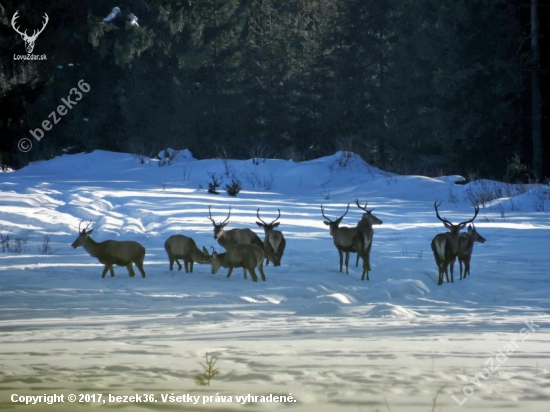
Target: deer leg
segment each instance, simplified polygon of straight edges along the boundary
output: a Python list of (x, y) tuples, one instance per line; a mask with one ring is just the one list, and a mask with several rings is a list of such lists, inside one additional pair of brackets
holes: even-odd
[(184, 264), (185, 272), (188, 273), (189, 273), (189, 261), (184, 259)]
[(470, 262), (471, 256), (470, 256), (465, 259), (465, 273), (464, 277), (466, 277), (466, 275), (470, 276)]
[(172, 272), (173, 268), (174, 260), (173, 256), (169, 255), (169, 270), (171, 270)]
[(455, 256), (451, 261), (450, 264), (451, 281), (451, 283), (454, 283), (454, 273), (453, 275), (454, 269), (454, 265), (456, 258)]
[(178, 266), (178, 270), (181, 270), (182, 268), (182, 266), (178, 259), (174, 258), (174, 259)]
[(193, 273), (194, 261), (195, 260), (190, 260), (190, 272)]
[(249, 270), (251, 277), (251, 278), (253, 282), (257, 282), (258, 280), (258, 278), (255, 272), (255, 270), (253, 266), (249, 269)]
[(341, 272), (342, 272), (343, 266), (343, 253), (341, 248), (337, 248), (339, 255), (340, 271)]
[(130, 277), (134, 277), (135, 275), (135, 273), (133, 269), (133, 263), (130, 263), (130, 264), (126, 266)]
[(258, 267), (260, 273), (263, 281), (266, 281), (266, 277), (264, 272), (263, 270), (263, 266), (261, 261)]
[(102, 273), (102, 278), (104, 278), (106, 274), (109, 269), (111, 270), (111, 276), (115, 276), (113, 275), (113, 271), (112, 266), (107, 265), (106, 264)]
[(143, 262), (135, 262), (135, 264), (142, 276), (142, 278), (145, 278), (146, 276), (143, 266)]
[(356, 267), (358, 267), (359, 260), (360, 256), (360, 253), (357, 253), (356, 263)]
[(247, 279), (247, 269), (243, 267), (243, 273), (244, 279)]
[(438, 285), (442, 285), (443, 283), (443, 274), (444, 276), (444, 273), (447, 278), (447, 283), (448, 281), (447, 268), (444, 263), (445, 262), (441, 262), (438, 264), (439, 270), (439, 276)]
[(368, 245), (366, 253), (367, 267), (367, 281), (368, 279), (368, 272), (371, 271), (370, 260), (370, 254), (372, 246), (372, 240), (369, 244), (369, 247)]
[(233, 268), (231, 266), (228, 271), (227, 278), (229, 278), (231, 276)]
[(347, 251), (345, 253), (345, 262), (346, 270), (346, 274), (350, 274), (348, 273), (348, 269), (349, 261), (350, 253), (351, 252)]

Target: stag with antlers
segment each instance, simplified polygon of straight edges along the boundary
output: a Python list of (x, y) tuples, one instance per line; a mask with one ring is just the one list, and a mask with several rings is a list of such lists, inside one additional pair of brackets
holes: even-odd
[(266, 267), (270, 261), (276, 266), (280, 266), (282, 257), (286, 246), (286, 241), (282, 232), (274, 229), (279, 226), (280, 222), (276, 222), (280, 217), (280, 209), (278, 209), (278, 217), (269, 224), (263, 221), (260, 217), (259, 213), (260, 209), (258, 207), (257, 212), (257, 216), (260, 222), (256, 222), (258, 226), (263, 227), (265, 235), (264, 244), (264, 248), (266, 256)]
[(383, 222), (371, 213), (374, 209), (367, 210), (367, 202), (363, 208), (359, 203), (357, 198), (355, 201), (358, 208), (364, 211), (362, 218), (356, 226), (356, 232), (353, 238), (353, 248), (358, 252), (358, 259), (360, 256), (363, 260), (363, 271), (361, 280), (369, 280), (369, 272), (371, 271), (370, 262), (370, 254), (372, 245), (372, 241), (374, 232), (372, 226), (375, 225), (381, 225)]
[(109, 240), (99, 243), (93, 240), (90, 236), (94, 229), (87, 231), (91, 222), (81, 231), (82, 220), (79, 224), (79, 234), (77, 238), (71, 246), (74, 248), (81, 246), (93, 257), (97, 258), (99, 262), (105, 265), (102, 275), (103, 279), (109, 270), (112, 278), (114, 275), (113, 265), (123, 266), (127, 267), (130, 277), (134, 277), (135, 273), (132, 265), (135, 264), (144, 279), (146, 276), (143, 265), (146, 250), (140, 243), (133, 241), (121, 241)]
[(27, 29), (25, 32), (21, 32), (17, 26), (16, 28), (16, 21), (18, 17), (18, 9), (14, 15), (12, 19), (11, 24), (14, 30), (19, 34), (20, 34), (25, 43), (25, 47), (28, 54), (32, 53), (34, 48), (36, 39), (42, 32), (45, 28), (49, 20), (48, 14), (44, 13), (44, 18), (45, 20), (41, 29), (39, 30), (34, 30), (31, 36), (27, 35)]
[(231, 206), (227, 217), (224, 221), (217, 224), (212, 217), (211, 212), (211, 208), (209, 205), (209, 215), (208, 217), (211, 221), (214, 227), (214, 237), (222, 247), (228, 250), (238, 244), (254, 244), (258, 246), (263, 250), (264, 244), (258, 236), (258, 235), (248, 228), (242, 229), (232, 229), (225, 232), (225, 228), (229, 221), (231, 210)]
[(436, 216), (444, 225), (450, 231), (445, 233), (441, 233), (435, 236), (432, 241), (431, 246), (438, 269), (439, 273), (438, 285), (443, 284), (443, 273), (449, 283), (448, 268), (450, 265), (451, 281), (452, 284), (454, 281), (454, 265), (458, 252), (460, 231), (469, 223), (473, 222), (477, 216), (479, 211), (479, 206), (474, 207), (475, 213), (472, 219), (456, 224), (454, 224), (439, 215), (438, 208), (441, 204), (436, 201), (434, 205)]
[(321, 207), (322, 216), (327, 220), (322, 222), (330, 228), (330, 234), (333, 238), (333, 242), (339, 253), (340, 272), (342, 272), (344, 260), (343, 259), (343, 254), (346, 254), (345, 260), (346, 274), (348, 274), (348, 266), (350, 253), (355, 253), (356, 251), (353, 246), (353, 240), (358, 228), (352, 227), (340, 227), (339, 225), (349, 210), (349, 203), (345, 213), (334, 221), (327, 217), (324, 212), (323, 205)]

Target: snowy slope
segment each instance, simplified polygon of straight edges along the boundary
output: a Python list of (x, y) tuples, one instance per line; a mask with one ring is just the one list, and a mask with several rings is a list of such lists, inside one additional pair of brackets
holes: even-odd
[[(238, 403), (235, 396), (293, 393), (293, 410), (384, 410), (429, 411), (437, 394), (437, 410), (546, 410), (550, 396), (550, 289), (548, 278), (550, 239), (550, 189), (544, 185), (518, 186), (486, 181), (457, 185), (460, 177), (397, 176), (372, 167), (357, 156), (343, 153), (302, 163), (279, 160), (197, 160), (186, 150), (169, 166), (159, 167), (155, 161), (142, 163), (129, 154), (96, 151), (90, 154), (67, 155), (0, 175), (0, 233), (14, 245), (17, 237), (29, 238), (24, 253), (0, 253), (0, 409), (14, 407), (11, 395), (78, 394), (154, 394), (156, 404), (106, 404), (132, 410), (169, 410), (184, 407), (205, 410), (276, 410), (288, 408), (288, 403)], [(200, 247), (222, 249), (213, 238), (212, 224), (207, 217), (209, 205), (216, 221), (224, 220), (231, 206), (230, 228), (252, 228), (263, 240), (263, 231), (255, 224), (257, 207), (265, 221), (274, 219), (281, 209), (280, 227), (288, 243), (281, 267), (266, 266), (267, 282), (244, 280), (238, 268), (228, 280), (223, 269), (213, 276), (208, 265), (195, 265), (194, 274), (169, 270), (163, 241), (176, 232), (193, 238)], [(437, 286), (437, 270), (430, 247), (431, 238), (445, 229), (434, 213), (434, 200), (441, 201), (440, 213), (454, 223), (473, 217), (472, 200), (482, 201), (476, 227), (488, 242), (475, 245), (471, 277), (459, 282), (457, 261), (455, 282)], [(361, 269), (350, 263), (349, 275), (339, 272), (337, 252), (321, 215), (320, 204), (334, 220), (352, 203), (342, 225), (354, 226), (363, 213), (353, 204), (356, 197), (384, 222), (375, 228), (369, 281), (361, 281)], [(81, 248), (71, 249), (81, 219), (93, 222), (95, 240), (135, 240), (146, 246), (145, 277), (129, 278), (125, 268), (115, 267), (116, 277), (101, 279), (102, 266)], [(208, 173), (217, 173), (229, 184), (233, 175), (242, 181), (243, 189), (237, 197), (207, 194)], [(220, 373), (207, 388), (194, 384), (206, 352), (217, 358)], [(162, 401), (169, 394), (213, 395), (212, 402), (193, 406)], [(98, 404), (64, 402), (47, 410), (88, 409)], [(515, 338), (518, 346), (501, 365), (495, 356)], [(42, 256), (38, 250), (48, 233), (56, 253)], [(539, 327), (521, 342), (517, 336), (533, 320)], [(489, 377), (484, 371), (491, 358), (498, 367)]]

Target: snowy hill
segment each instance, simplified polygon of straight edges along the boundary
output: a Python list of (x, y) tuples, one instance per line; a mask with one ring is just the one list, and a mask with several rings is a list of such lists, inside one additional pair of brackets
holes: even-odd
[[(0, 253), (0, 384), (0, 408), (13, 407), (12, 395), (99, 393), (121, 395), (148, 393), (155, 395), (156, 409), (167, 410), (175, 406), (160, 395), (166, 394), (227, 397), (194, 405), (197, 410), (248, 410), (235, 396), (292, 394), (294, 410), (388, 410), (429, 411), (438, 390), (437, 405), (444, 410), (546, 410), (550, 397), (548, 347), (550, 340), (550, 289), (548, 273), (550, 242), (550, 188), (546, 185), (511, 185), (483, 180), (460, 185), (460, 175), (437, 178), (393, 175), (373, 167), (354, 154), (344, 153), (299, 163), (283, 160), (194, 159), (189, 151), (180, 152), (167, 166), (158, 167), (158, 160), (141, 161), (130, 154), (96, 151), (89, 154), (67, 155), (0, 175), (0, 227), (5, 253)], [(225, 269), (211, 276), (209, 265), (196, 265), (193, 273), (169, 270), (163, 242), (172, 234), (191, 236), (200, 248), (222, 250), (214, 238), (208, 207), (217, 223), (231, 214), (227, 228), (251, 228), (263, 239), (264, 233), (256, 224), (258, 207), (264, 221), (275, 219), (280, 208), (280, 227), (288, 243), (281, 267), (265, 266), (267, 282), (244, 280), (238, 268), (228, 280)], [(474, 224), (487, 243), (474, 245), (471, 276), (460, 282), (456, 262), (454, 282), (437, 286), (437, 269), (430, 246), (433, 236), (446, 230), (433, 211), (434, 200), (442, 202), (439, 213), (455, 224), (473, 217), (473, 201), (482, 207)], [(349, 275), (339, 272), (338, 255), (320, 210), (321, 203), (332, 220), (342, 215), (351, 204), (342, 224), (353, 227), (364, 213), (353, 204), (356, 198), (384, 222), (374, 229), (370, 281), (361, 281), (361, 267), (355, 268), (355, 254), (350, 260)], [(129, 278), (125, 267), (115, 267), (116, 276), (100, 279), (103, 266), (81, 248), (71, 249), (81, 221), (92, 222), (94, 240), (138, 240), (147, 250), (145, 261), (146, 278)], [(539, 326), (499, 365), (498, 371), (478, 380), (488, 362), (532, 320)], [(194, 383), (206, 352), (218, 359), (219, 373), (206, 388)], [(241, 181), (243, 189), (235, 198), (222, 189), (234, 178)], [(212, 175), (224, 180), (217, 196), (206, 191)], [(257, 401), (253, 410), (282, 409), (289, 405)], [(91, 403), (55, 405), (60, 410), (93, 407)], [(47, 234), (54, 254), (41, 254)], [(129, 410), (138, 409), (138, 404), (120, 404)]]

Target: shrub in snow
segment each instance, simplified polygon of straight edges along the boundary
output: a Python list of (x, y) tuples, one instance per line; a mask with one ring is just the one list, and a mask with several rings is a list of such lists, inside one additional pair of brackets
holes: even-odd
[(220, 175), (214, 172), (208, 172), (208, 174), (210, 178), (210, 182), (208, 182), (208, 193), (216, 194), (220, 194), (217, 190), (217, 189), (223, 182), (223, 181)]
[(242, 184), (241, 181), (235, 178), (232, 178), (232, 180), (231, 184), (226, 184), (225, 187), (226, 192), (231, 196), (235, 196), (240, 192), (242, 188)]

